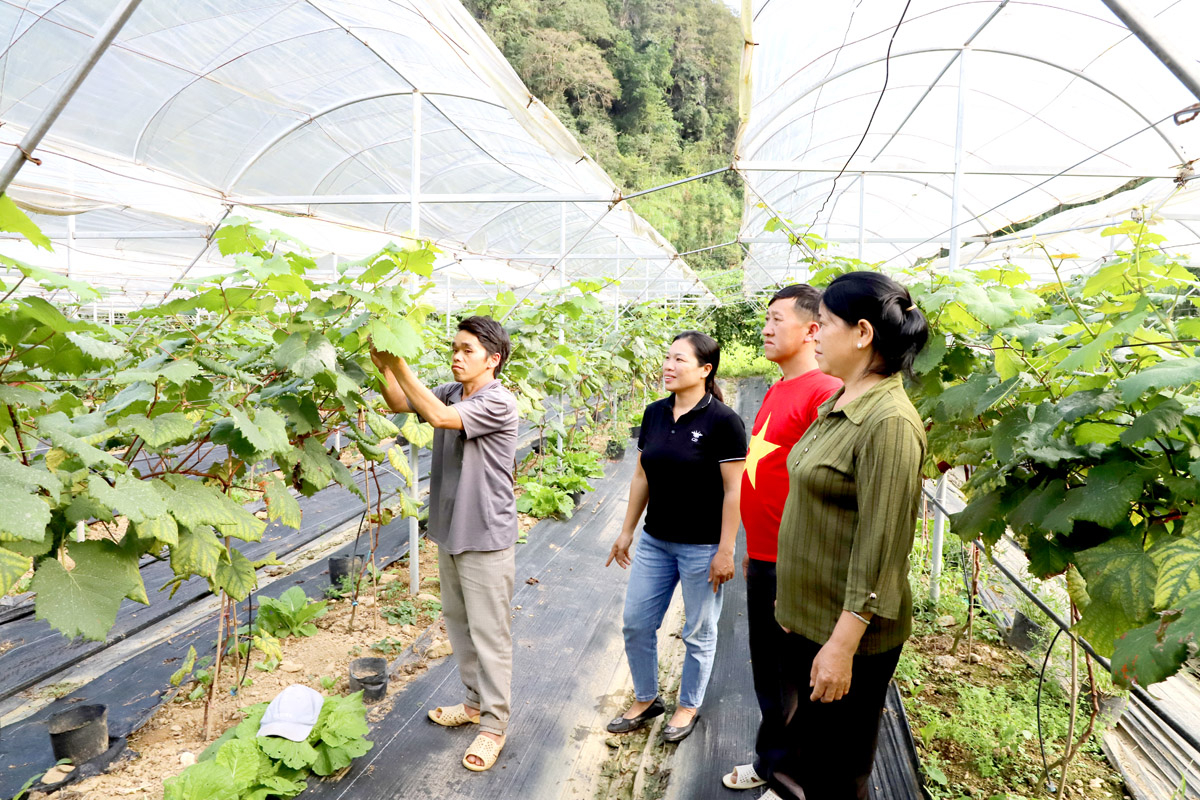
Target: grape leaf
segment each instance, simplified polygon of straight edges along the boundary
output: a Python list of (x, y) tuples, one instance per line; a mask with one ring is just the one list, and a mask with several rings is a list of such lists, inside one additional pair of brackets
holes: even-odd
[(1164, 680), (1177, 672), (1186, 660), (1195, 655), (1200, 644), (1200, 593), (1194, 593), (1181, 599), (1175, 608), (1162, 612), (1157, 619), (1126, 633), (1116, 642), (1111, 663), (1113, 678), (1119, 685), (1128, 686), (1133, 683), (1146, 687)]
[(152, 482), (139, 480), (126, 474), (121, 474), (112, 487), (100, 476), (90, 476), (88, 480), (88, 493), (106, 506), (128, 517), (133, 523), (143, 523), (153, 518), (161, 517), (167, 514), (168, 509), (161, 496), (155, 489)]
[(214, 576), (219, 560), (224, 548), (210, 527), (206, 526), (199, 526), (195, 528), (184, 527), (179, 530), (177, 545), (171, 548), (170, 554), (171, 566), (176, 575), (182, 576), (195, 575), (210, 578)]
[(179, 475), (170, 475), (170, 489), (163, 483), (155, 481), (155, 489), (160, 492), (172, 514), (181, 525), (191, 527), (210, 525), (216, 528), (222, 536), (230, 536), (247, 541), (260, 541), (265, 524), (215, 488)]
[(332, 371), (336, 368), (336, 352), (332, 344), (322, 335), (315, 333), (294, 332), (277, 349), (274, 358), (276, 366), (287, 369), (301, 378), (308, 379), (320, 373)]
[(301, 524), (302, 512), (300, 505), (280, 478), (274, 474), (265, 479), (265, 488), (264, 497), (269, 517), (273, 521), (278, 520), (284, 525), (298, 530)]
[(1149, 301), (1143, 296), (1134, 311), (1107, 330), (1100, 333), (1090, 342), (1074, 350), (1058, 365), (1058, 369), (1064, 372), (1070, 372), (1080, 368), (1094, 370), (1105, 352), (1116, 342), (1135, 332), (1142, 323), (1148, 313)]
[[(940, 366), (941, 362), (947, 351), (946, 336), (932, 331), (928, 341), (913, 363), (913, 369), (916, 374), (920, 375), (931, 371)], [(628, 370), (628, 361), (625, 361), (625, 369)]]
[(25, 574), (33, 564), (32, 557), (25, 556), (0, 546), (0, 595), (6, 594)]
[(401, 434), (407, 442), (414, 444), (420, 449), (429, 448), (433, 441), (435, 430), (431, 425), (420, 420), (416, 414), (408, 414), (401, 428)]
[(11, 541), (15, 539), (34, 541), (41, 541), (45, 536), (46, 528), (51, 519), (51, 511), (45, 500), (37, 495), (29, 494), (12, 485), (0, 481), (0, 488), (6, 496), (0, 506), (0, 541)]
[(50, 240), (26, 214), (16, 204), (7, 194), (0, 194), (0, 230), (13, 233), (17, 233), (23, 236), (34, 245), (49, 251), (53, 250)]
[(131, 433), (142, 438), (148, 448), (154, 451), (189, 438), (195, 429), (191, 420), (183, 413), (174, 412), (159, 415), (152, 418), (139, 415), (133, 415), (121, 419), (119, 425), (120, 430), (125, 433)]
[(37, 594), (36, 618), (44, 620), (70, 639), (80, 635), (91, 640), (103, 640), (113, 625), (122, 600), (137, 589), (130, 582), (130, 565), (136, 575), (137, 565), (136, 557), (130, 558), (110, 542), (92, 541), (70, 545), (68, 552), (75, 566), (70, 572), (57, 559), (46, 559), (39, 564), (30, 587)]
[(236, 549), (230, 548), (228, 552), (228, 560), (224, 551), (215, 568), (213, 581), (216, 587), (226, 592), (229, 596), (238, 601), (244, 600), (257, 584), (255, 570), (250, 561)]
[(396, 445), (389, 448), (387, 452), (388, 459), (392, 466), (400, 476), (404, 478), (406, 484), (410, 489), (413, 485), (413, 473), (407, 455), (402, 447)]
[(1161, 541), (1151, 548), (1150, 555), (1158, 570), (1153, 604), (1159, 609), (1176, 608), (1184, 597), (1200, 590), (1200, 520), (1194, 520), (1200, 514), (1193, 510), (1186, 521), (1182, 536)]
[(369, 410), (365, 412), (366, 421), (373, 434), (380, 440), (396, 436), (399, 432), (399, 430), (392, 421), (381, 415)]
[(1105, 527), (1112, 527), (1129, 517), (1132, 503), (1142, 495), (1143, 475), (1136, 465), (1126, 461), (1117, 460), (1105, 462), (1088, 470), (1086, 486), (1079, 490), (1080, 504), (1071, 517), (1091, 521)]
[(140, 538), (151, 539), (168, 546), (175, 546), (178, 542), (178, 525), (174, 517), (168, 514), (164, 515), (138, 523), (134, 525), (135, 531)]
[(257, 452), (262, 453), (273, 454), (290, 449), (290, 445), (284, 420), (275, 412), (268, 408), (258, 409), (253, 420), (245, 411), (235, 407), (230, 409), (230, 414), (236, 428)]
[(83, 439), (73, 435), (64, 429), (48, 423), (48, 418), (42, 418), (39, 422), (39, 431), (56, 447), (71, 455), (78, 457), (85, 467), (92, 468), (100, 466), (125, 470), (125, 464), (111, 455), (89, 444)]
[(153, 384), (162, 379), (178, 386), (182, 386), (200, 374), (200, 367), (196, 362), (186, 359), (171, 360), (167, 364), (152, 368), (137, 368), (122, 370), (116, 373), (112, 379), (113, 383), (119, 385), (141, 382)]
[(369, 328), (371, 340), (376, 350), (407, 359), (417, 358), (423, 350), (423, 342), (419, 333), (407, 319), (397, 316), (392, 316), (386, 319), (372, 319)]
[(99, 361), (115, 361), (125, 355), (126, 350), (118, 345), (102, 341), (90, 336), (74, 332), (68, 332), (66, 335), (67, 339), (77, 346), (88, 356)]
[(1087, 591), (1091, 601), (1076, 627), (1100, 653), (1111, 653), (1115, 640), (1124, 632), (1145, 623), (1153, 611), (1154, 591), (1157, 570), (1152, 560), (1143, 547), (1140, 536), (1133, 534), (1116, 537), (1096, 547), (1076, 553), (1076, 564), (1087, 583)]
[(1138, 416), (1130, 427), (1121, 434), (1119, 439), (1121, 443), (1127, 446), (1132, 446), (1142, 441), (1178, 427), (1183, 417), (1183, 407), (1179, 402), (1173, 399), (1168, 399)]
[(1194, 384), (1200, 380), (1200, 357), (1191, 357), (1164, 360), (1118, 381), (1116, 385), (1120, 390), (1122, 400), (1127, 403), (1150, 391), (1166, 388), (1177, 388)]

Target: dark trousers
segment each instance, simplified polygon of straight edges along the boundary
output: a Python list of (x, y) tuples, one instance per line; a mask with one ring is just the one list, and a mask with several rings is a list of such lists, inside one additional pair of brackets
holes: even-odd
[(842, 699), (831, 703), (814, 702), (809, 699), (812, 690), (809, 684), (812, 663), (822, 645), (793, 633), (785, 633), (783, 650), (785, 665), (783, 683), (785, 724), (783, 733), (785, 752), (774, 767), (768, 786), (785, 800), (866, 800), (886, 691), (899, 659), (902, 647), (872, 655), (855, 655), (850, 690)]
[(756, 773), (765, 780), (769, 778), (777, 761), (787, 752), (784, 745), (783, 664), (782, 658), (785, 634), (775, 619), (776, 579), (776, 562), (749, 559), (746, 590), (749, 645), (754, 686), (762, 717), (756, 740), (754, 767)]

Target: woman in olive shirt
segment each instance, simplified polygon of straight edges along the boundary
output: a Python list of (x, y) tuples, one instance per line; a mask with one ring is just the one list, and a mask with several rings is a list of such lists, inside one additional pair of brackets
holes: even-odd
[(788, 455), (789, 494), (780, 525), (776, 619), (788, 631), (783, 662), (790, 664), (785, 689), (787, 755), (767, 777), (771, 789), (765, 796), (796, 800), (842, 800), (866, 798), (884, 695), (911, 627), (911, 597), (908, 582), (908, 555), (912, 545), (926, 444), (922, 420), (905, 394), (901, 377), (928, 340), (928, 324), (904, 287), (880, 273), (852, 272), (833, 280), (822, 297), (815, 358), (821, 370), (842, 380), (845, 386), (821, 407), (817, 419)]

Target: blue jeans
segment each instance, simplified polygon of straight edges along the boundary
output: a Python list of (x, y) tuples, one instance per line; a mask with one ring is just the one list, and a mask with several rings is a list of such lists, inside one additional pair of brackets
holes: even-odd
[(685, 619), (682, 635), (686, 648), (678, 700), (679, 706), (698, 709), (703, 701), (713, 663), (717, 639), (717, 623), (721, 612), (723, 588), (714, 593), (708, 578), (710, 565), (719, 545), (681, 544), (662, 541), (644, 532), (635, 548), (624, 608), (624, 636), (626, 652), (638, 701), (650, 701), (658, 695), (657, 635), (677, 583), (682, 585)]

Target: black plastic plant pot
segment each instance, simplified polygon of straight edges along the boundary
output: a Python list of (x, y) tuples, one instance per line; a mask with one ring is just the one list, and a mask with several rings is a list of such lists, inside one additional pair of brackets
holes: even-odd
[(109, 747), (106, 705), (83, 705), (51, 715), (47, 722), (54, 756), (56, 760), (71, 759), (71, 763), (78, 766), (105, 753)]
[(352, 660), (349, 667), (349, 685), (351, 692), (362, 691), (364, 703), (369, 704), (382, 700), (386, 694), (388, 679), (387, 659), (379, 657), (365, 657)]
[(358, 555), (352, 556), (333, 556), (328, 559), (330, 583), (334, 586), (340, 586), (344, 577), (349, 576), (357, 577), (363, 566), (363, 557)]
[(641, 425), (630, 425), (630, 438), (636, 439), (640, 437)]
[(1037, 648), (1039, 635), (1042, 629), (1040, 625), (1027, 617), (1018, 610), (1014, 615), (1013, 623), (1007, 638), (1010, 646), (1022, 652), (1029, 652)]
[(584, 496), (584, 492), (580, 491), (570, 493), (569, 497), (571, 498), (575, 506), (578, 507)]
[(625, 451), (625, 445), (618, 441), (614, 440), (609, 440), (606, 444), (606, 448), (605, 453), (607, 458), (613, 460), (620, 460), (624, 457)]

